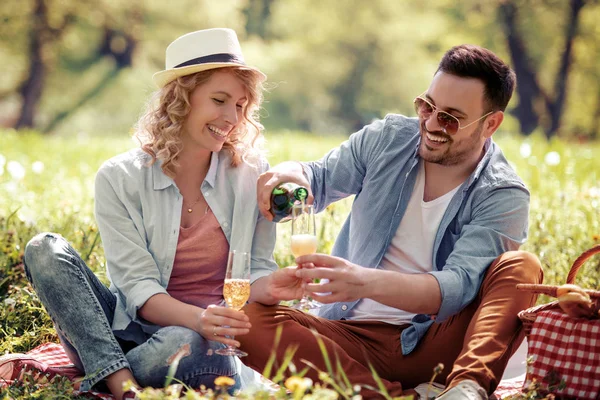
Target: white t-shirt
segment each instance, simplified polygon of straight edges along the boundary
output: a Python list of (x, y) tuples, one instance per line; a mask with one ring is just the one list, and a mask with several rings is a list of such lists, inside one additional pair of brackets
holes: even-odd
[[(436, 234), (442, 218), (450, 201), (460, 185), (444, 195), (429, 202), (423, 201), (425, 181), (424, 163), (421, 159), (414, 188), (405, 213), (397, 230), (381, 262), (381, 269), (409, 274), (425, 273), (433, 270), (433, 247)], [(377, 320), (397, 325), (410, 322), (416, 314), (408, 312), (382, 304), (371, 299), (362, 299), (353, 309), (352, 320)]]

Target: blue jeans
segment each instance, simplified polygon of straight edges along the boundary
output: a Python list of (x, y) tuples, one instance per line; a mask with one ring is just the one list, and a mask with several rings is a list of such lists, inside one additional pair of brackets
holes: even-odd
[(24, 258), (26, 275), (52, 319), (64, 349), (73, 363), (86, 373), (80, 389), (86, 391), (109, 375), (123, 368), (129, 368), (141, 386), (163, 387), (172, 358), (183, 348), (189, 349), (188, 354), (180, 359), (175, 378), (196, 389), (202, 385), (212, 389), (216, 376), (230, 376), (237, 382), (229, 391), (239, 390), (240, 382), (239, 372), (234, 357), (213, 355), (214, 350), (225, 346), (220, 343), (207, 340), (195, 331), (179, 326), (170, 326), (161, 328), (143, 343), (123, 342), (115, 336), (111, 328), (116, 302), (115, 295), (98, 279), (68, 242), (59, 234), (43, 233), (34, 237), (27, 245)]

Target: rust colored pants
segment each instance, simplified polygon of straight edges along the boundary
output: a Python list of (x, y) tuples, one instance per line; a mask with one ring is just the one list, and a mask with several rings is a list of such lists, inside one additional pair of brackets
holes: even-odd
[[(299, 371), (305, 367), (302, 359), (308, 360), (323, 371), (327, 370), (322, 353), (318, 345), (317, 336), (325, 345), (331, 360), (338, 358), (351, 383), (377, 387), (369, 367), (370, 363), (382, 379), (390, 395), (413, 394), (413, 390), (407, 390), (430, 380), (435, 366), (441, 362), (445, 367), (442, 373), (435, 378), (437, 382), (450, 387), (465, 379), (475, 380), (491, 394), (497, 387), (509, 359), (523, 341), (524, 333), (516, 313), (533, 305), (537, 296), (530, 293), (516, 290), (516, 283), (541, 283), (544, 276), (538, 258), (527, 252), (517, 251), (504, 253), (493, 262), (487, 271), (478, 295), (473, 302), (457, 314), (440, 323), (433, 324), (412, 353), (403, 356), (401, 349), (401, 333), (408, 325), (393, 325), (376, 321), (329, 320), (283, 306), (266, 306), (256, 303), (249, 304), (244, 309), (253, 324), (249, 334), (235, 338), (241, 342), (241, 348), (249, 354), (242, 361), (259, 372), (264, 369), (272, 350), (277, 326), (283, 327), (280, 343), (277, 349), (277, 362), (283, 360), (285, 349), (290, 346), (298, 346), (293, 362)], [(363, 389), (361, 393), (364, 398), (377, 398), (376, 392)], [(315, 382), (319, 381), (318, 373), (311, 368), (306, 375)]]

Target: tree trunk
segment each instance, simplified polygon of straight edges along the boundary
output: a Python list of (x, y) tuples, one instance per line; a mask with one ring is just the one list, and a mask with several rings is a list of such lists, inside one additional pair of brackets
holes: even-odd
[(523, 40), (517, 28), (516, 15), (516, 5), (511, 1), (506, 1), (501, 3), (499, 7), (501, 20), (503, 21), (506, 33), (508, 47), (511, 55), (514, 69), (518, 79), (517, 92), (520, 101), (512, 113), (519, 121), (521, 132), (526, 135), (530, 135), (539, 123), (539, 117), (534, 109), (535, 100), (540, 96), (541, 90), (536, 78), (536, 74), (530, 66)]
[(560, 127), (560, 123), (562, 118), (566, 96), (567, 85), (569, 70), (572, 63), (572, 50), (573, 44), (577, 31), (579, 20), (579, 15), (581, 10), (585, 4), (584, 0), (570, 0), (570, 12), (569, 19), (566, 31), (565, 46), (564, 51), (562, 55), (560, 67), (555, 82), (556, 99), (547, 106), (550, 112), (550, 125), (546, 132), (547, 139), (553, 137), (557, 132)]
[[(99, 57), (106, 56), (112, 57), (115, 61), (118, 69), (129, 67), (132, 65), (133, 55), (134, 51), (137, 46), (137, 41), (131, 32), (128, 32), (107, 27), (104, 27), (103, 41), (99, 50)], [(136, 18), (132, 17), (133, 21)]]
[(32, 16), (32, 30), (30, 31), (29, 58), (29, 72), (27, 78), (19, 90), (22, 97), (22, 104), (19, 117), (15, 126), (16, 129), (25, 128), (32, 128), (34, 125), (34, 119), (41, 97), (45, 79), (46, 69), (42, 55), (45, 26), (47, 19), (47, 9), (43, 0), (36, 0), (34, 12)]

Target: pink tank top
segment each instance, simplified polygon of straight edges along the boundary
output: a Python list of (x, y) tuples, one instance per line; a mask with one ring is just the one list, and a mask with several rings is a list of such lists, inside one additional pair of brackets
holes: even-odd
[(209, 208), (206, 214), (194, 225), (188, 228), (180, 227), (179, 235), (174, 264), (168, 285), (167, 292), (173, 297), (185, 303), (205, 308), (209, 305), (220, 303), (223, 299), (223, 289), (229, 246), (228, 242), (215, 216)]

